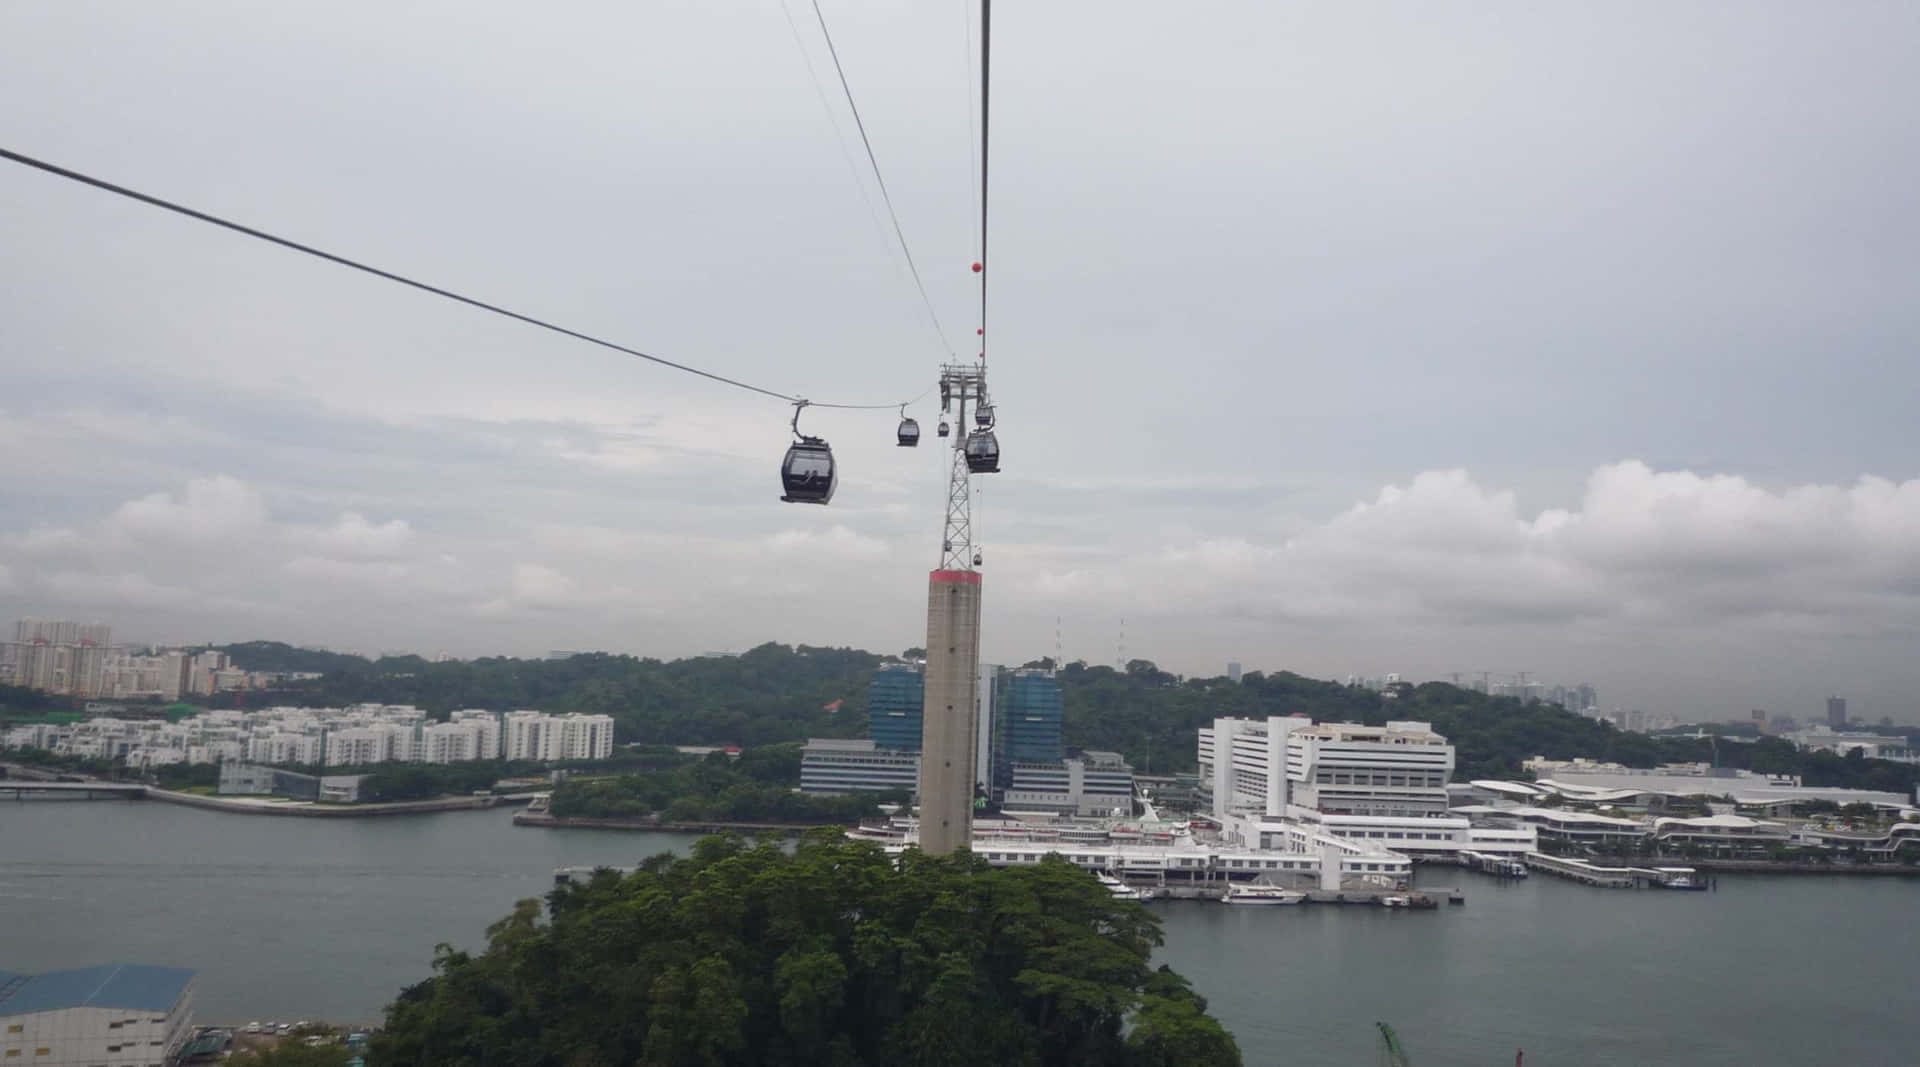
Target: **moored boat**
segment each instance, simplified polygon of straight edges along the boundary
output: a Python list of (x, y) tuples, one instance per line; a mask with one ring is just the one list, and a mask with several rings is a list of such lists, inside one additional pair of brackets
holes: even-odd
[(1223, 903), (1250, 905), (1290, 905), (1306, 901), (1307, 893), (1262, 882), (1230, 884), (1221, 899)]

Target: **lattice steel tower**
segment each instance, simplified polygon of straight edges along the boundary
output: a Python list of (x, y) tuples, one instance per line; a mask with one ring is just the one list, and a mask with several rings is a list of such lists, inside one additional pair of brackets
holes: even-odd
[[(982, 440), (992, 445), (991, 468), (997, 468), (998, 455), (983, 366), (959, 364), (943, 366), (940, 383), (944, 419), (950, 411), (956, 420), (939, 565), (930, 575), (919, 821), (920, 848), (933, 855), (970, 847), (977, 743), (979, 632), (982, 588), (971, 524), (971, 475), (983, 465)], [(976, 430), (968, 427), (970, 400)]]

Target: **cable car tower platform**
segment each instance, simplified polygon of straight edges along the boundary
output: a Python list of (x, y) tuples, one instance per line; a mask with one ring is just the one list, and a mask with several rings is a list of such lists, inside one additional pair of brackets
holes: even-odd
[[(985, 368), (972, 364), (948, 364), (941, 367), (940, 387), (943, 419), (950, 407), (956, 407), (946, 511), (940, 560), (942, 569), (971, 571), (977, 567), (971, 528), (971, 472), (966, 453), (966, 443), (969, 438), (968, 403), (973, 400), (978, 415), (980, 405), (987, 404)], [(987, 410), (987, 421), (991, 421), (991, 406)]]

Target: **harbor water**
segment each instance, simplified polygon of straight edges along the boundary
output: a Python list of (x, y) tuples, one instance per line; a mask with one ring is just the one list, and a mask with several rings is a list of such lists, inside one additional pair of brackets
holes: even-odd
[[(1240, 1042), (1248, 1065), (1377, 1063), (1376, 1019), (1391, 1023), (1421, 1067), (1512, 1064), (1523, 1049), (1526, 1065), (1681, 1064), (1704, 1067), (1798, 1064), (1896, 1065), (1918, 1062), (1911, 1012), (1920, 881), (1890, 878), (1725, 875), (1714, 893), (1593, 889), (1539, 876), (1514, 884), (1447, 867), (1422, 871), (1422, 881), (1464, 888), (1466, 905), (1422, 912), (1318, 904), (1256, 909), (1177, 900), (1147, 904), (1164, 918), (1166, 942), (1158, 957), (1189, 977)], [(0, 971), (31, 971), (126, 960), (197, 968), (199, 1018), (214, 1022), (314, 1019), (372, 1022), (398, 990), (427, 976), (436, 943), (474, 949), (515, 900), (545, 893), (558, 866), (632, 863), (658, 851), (686, 849), (690, 837), (513, 827), (507, 810), (356, 820), (292, 820), (209, 812), (143, 801), (0, 802)]]

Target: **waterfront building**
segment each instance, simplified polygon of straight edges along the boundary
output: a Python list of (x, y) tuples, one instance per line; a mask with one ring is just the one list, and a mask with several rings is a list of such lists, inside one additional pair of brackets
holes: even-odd
[(1133, 813), (1133, 770), (1118, 753), (1089, 751), (1077, 757), (1050, 764), (1016, 763), (1010, 767), (1008, 785), (1001, 797), (1001, 805), (1008, 810), (1060, 813), (1072, 815), (1125, 818)]
[(155, 1067), (172, 1063), (192, 1035), (193, 971), (181, 968), (118, 964), (30, 975), (0, 972), (0, 1063), (37, 1067)]
[(1310, 846), (1305, 835), (1317, 835), (1389, 850), (1395, 854), (1449, 857), (1466, 850), (1501, 855), (1519, 855), (1538, 847), (1532, 828), (1513, 824), (1482, 828), (1450, 809), (1448, 782), (1456, 759), (1452, 746), (1427, 723), (1395, 720), (1377, 728), (1353, 724), (1316, 724), (1303, 716), (1265, 719), (1219, 719), (1199, 732), (1197, 748), (1201, 785), (1211, 790), (1212, 813), (1225, 839), (1252, 848), (1291, 850)]
[(1763, 854), (1773, 847), (1785, 845), (1789, 838), (1789, 829), (1783, 824), (1730, 814), (1718, 814), (1695, 818), (1658, 818), (1652, 821), (1652, 835), (1663, 846), (1693, 846), (1733, 855)]
[(1792, 805), (1821, 800), (1836, 804), (1865, 803), (1884, 808), (1899, 808), (1910, 802), (1906, 794), (1845, 788), (1803, 786), (1798, 776), (1761, 774), (1741, 769), (1716, 767), (1703, 763), (1674, 764), (1648, 769), (1585, 760), (1557, 761), (1535, 758), (1522, 765), (1538, 777), (1534, 783), (1514, 783), (1541, 793), (1554, 793), (1568, 800), (1660, 811), (1676, 798), (1694, 803), (1723, 802), (1768, 813), (1788, 814)]
[(1456, 815), (1468, 818), (1478, 826), (1496, 828), (1531, 829), (1541, 841), (1553, 841), (1591, 848), (1601, 853), (1615, 854), (1638, 844), (1646, 837), (1648, 827), (1641, 820), (1561, 808), (1547, 808), (1528, 805), (1507, 807), (1473, 805), (1454, 809)]
[(1835, 731), (1843, 730), (1847, 723), (1847, 703), (1845, 699), (1837, 696), (1831, 696), (1826, 699), (1826, 715), (1828, 728)]
[(1454, 749), (1426, 723), (1396, 720), (1378, 728), (1347, 723), (1315, 725), (1310, 719), (1272, 717), (1266, 720), (1220, 719), (1199, 731), (1198, 752), (1202, 780), (1212, 782), (1215, 817), (1247, 812), (1280, 818), (1293, 806), (1329, 814), (1400, 816), (1444, 815), (1448, 809), (1447, 781), (1454, 767)]
[(899, 791), (912, 794), (917, 788), (921, 759), (920, 753), (883, 748), (866, 739), (808, 739), (802, 750), (800, 790), (805, 794), (842, 795), (857, 792), (886, 792)]
[(887, 663), (878, 668), (869, 686), (868, 710), (869, 716), (869, 738), (880, 748), (906, 752), (919, 752), (921, 748), (924, 698), (924, 675), (919, 664)]
[(217, 792), (222, 795), (280, 796), (298, 800), (340, 803), (358, 802), (363, 775), (316, 776), (258, 764), (237, 761), (224, 763), (220, 767)]
[[(1334, 837), (1310, 827), (1298, 827), (1286, 849), (1248, 848), (1233, 842), (1196, 841), (1185, 824), (1145, 820), (1136, 824), (1105, 820), (1094, 823), (1026, 817), (975, 820), (971, 851), (993, 867), (1035, 866), (1053, 854), (1084, 870), (1111, 872), (1138, 880), (1150, 878), (1173, 886), (1217, 886), (1256, 879), (1338, 891), (1342, 886), (1401, 887), (1411, 884), (1412, 862), (1408, 856), (1364, 842)], [(892, 855), (918, 843), (918, 820), (896, 817), (849, 831), (849, 837), (879, 842)]]

